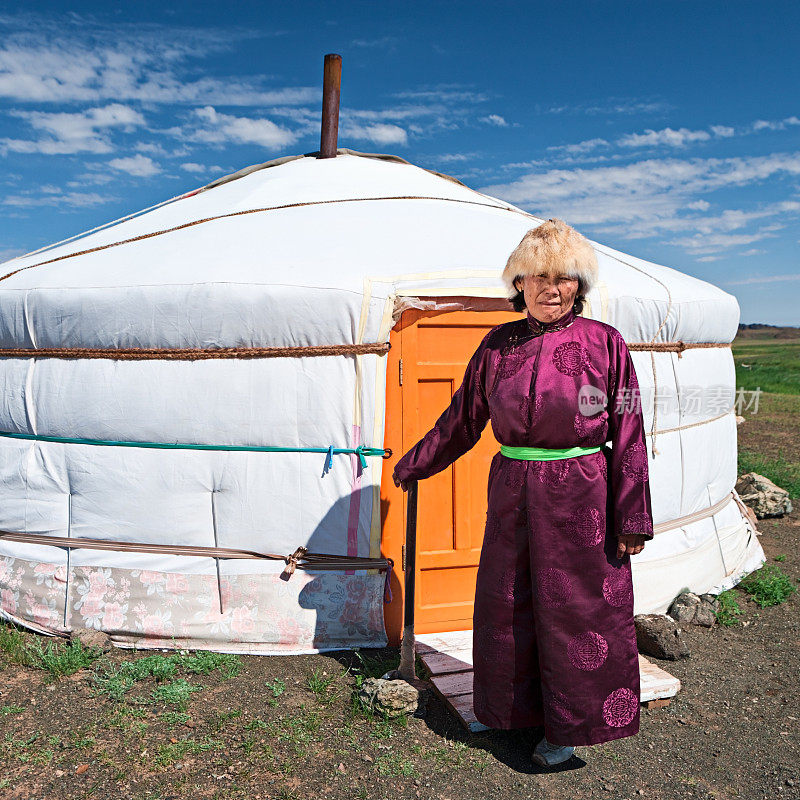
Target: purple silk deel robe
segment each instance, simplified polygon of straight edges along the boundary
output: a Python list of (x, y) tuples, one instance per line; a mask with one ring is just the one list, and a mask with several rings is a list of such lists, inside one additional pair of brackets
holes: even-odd
[[(489, 419), (497, 441), (505, 445), (556, 448), (603, 446), (598, 453), (547, 461), (524, 461), (495, 454), (489, 471), (487, 519), (476, 581), (473, 627), (474, 711), (478, 720), (491, 728), (506, 729), (543, 725), (548, 742), (558, 745), (590, 745), (637, 734), (640, 720), (640, 679), (634, 621), (630, 555), (616, 558), (617, 535), (638, 532), (652, 539), (653, 527), (644, 426), (634, 365), (621, 333), (609, 324), (579, 316), (572, 309), (559, 319), (544, 324), (532, 316), (495, 327), (486, 336), (468, 362), (463, 382), (432, 429), (398, 461), (394, 474), (403, 481), (420, 480), (441, 471), (475, 445)], [(578, 404), (587, 393), (602, 398), (594, 404)]]

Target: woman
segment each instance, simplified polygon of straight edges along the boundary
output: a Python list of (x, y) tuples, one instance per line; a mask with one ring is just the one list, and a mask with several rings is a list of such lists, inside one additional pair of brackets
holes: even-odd
[(621, 334), (612, 325), (580, 316), (585, 295), (598, 279), (595, 251), (586, 239), (561, 220), (552, 219), (527, 233), (508, 259), (503, 275), (516, 311), (528, 310), (526, 318), (492, 328), (470, 359), (462, 384), (433, 428), (399, 460), (394, 472), (395, 483), (403, 487), (441, 471), (475, 445), (489, 419), (501, 449), (489, 467), (487, 520), (476, 581), (473, 634), (474, 710), (477, 719), (491, 728), (505, 729), (544, 725), (545, 736), (534, 749), (533, 759), (546, 767), (568, 760), (577, 745), (589, 745), (638, 734), (640, 691), (630, 560), (653, 535), (647, 454), (635, 367)]

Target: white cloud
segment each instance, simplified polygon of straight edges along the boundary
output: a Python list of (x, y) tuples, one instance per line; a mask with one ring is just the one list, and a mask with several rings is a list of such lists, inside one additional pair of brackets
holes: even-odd
[(341, 114), (342, 120), (356, 120), (364, 122), (383, 122), (390, 121), (395, 122), (446, 114), (448, 112), (445, 106), (439, 104), (423, 105), (418, 104), (378, 110), (343, 108)]
[(594, 138), (573, 144), (548, 146), (548, 151), (564, 152), (573, 155), (580, 155), (591, 152), (596, 149), (609, 146), (609, 142), (601, 138)]
[[(707, 130), (692, 130), (685, 127), (675, 129), (668, 127), (660, 130), (646, 129), (643, 133), (635, 132), (626, 134), (612, 141), (601, 138), (595, 138), (571, 144), (549, 146), (546, 150), (560, 157), (556, 163), (563, 164), (620, 160), (623, 155), (599, 156), (595, 152), (616, 147), (628, 150), (641, 147), (664, 147), (681, 148), (694, 143), (710, 141), (712, 137), (725, 138), (749, 134), (762, 130), (781, 130), (790, 125), (800, 125), (800, 119), (796, 117), (789, 117), (783, 120), (774, 122), (758, 121), (737, 131), (734, 127), (723, 125), (711, 125)], [(545, 163), (532, 161), (529, 165), (534, 166)]]
[(763, 230), (749, 234), (743, 233), (739, 234), (707, 231), (688, 237), (673, 239), (671, 243), (684, 249), (691, 254), (710, 254), (740, 246), (748, 245), (766, 238), (771, 238), (776, 235)]
[(438, 154), (431, 157), (434, 161), (441, 163), (456, 163), (469, 161), (479, 157), (479, 154), (474, 152), (470, 152), (468, 153), (450, 153)]
[(800, 125), (800, 119), (796, 116), (792, 116), (784, 119), (775, 121), (757, 120), (752, 125), (752, 130), (757, 132), (763, 130), (785, 130), (787, 127)]
[(348, 137), (363, 140), (368, 140), (380, 145), (406, 145), (408, 140), (407, 130), (397, 125), (381, 123), (366, 125), (344, 122), (340, 130), (340, 137)]
[(167, 149), (161, 144), (153, 142), (138, 142), (135, 146), (136, 152), (146, 153), (150, 155), (159, 156), (163, 157), (169, 155)]
[(90, 108), (81, 112), (12, 111), (11, 115), (23, 119), (36, 131), (45, 134), (46, 138), (29, 140), (8, 138), (0, 140), (0, 153), (15, 152), (21, 153), (72, 154), (84, 152), (95, 153), (109, 153), (112, 149), (108, 134), (113, 128), (129, 132), (145, 124), (145, 119), (141, 113), (123, 104), (115, 103), (102, 107)]
[(172, 103), (241, 105), (299, 104), (317, 101), (321, 92), (315, 87), (266, 87), (263, 81), (247, 77), (205, 78), (193, 79), (188, 76), (188, 62), (207, 56), (210, 51), (231, 48), (243, 33), (229, 30), (224, 35), (210, 31), (149, 28), (140, 30), (118, 24), (107, 31), (89, 19), (79, 26), (66, 24), (63, 31), (41, 19), (30, 30), (8, 34), (0, 47), (0, 97), (37, 102), (96, 102), (106, 100)]
[[(441, 102), (433, 101), (429, 103), (418, 103), (379, 109), (362, 109), (342, 108), (340, 122), (340, 131), (345, 136), (351, 135), (355, 138), (368, 139), (381, 144), (406, 144), (409, 133), (421, 137), (430, 137), (443, 130), (454, 130), (466, 123), (472, 115), (472, 111), (467, 104), (456, 104), (449, 106)], [(319, 118), (316, 112), (309, 120), (308, 128), (314, 131), (318, 130)]]
[(67, 208), (86, 208), (104, 204), (116, 198), (93, 193), (77, 192), (57, 192), (44, 192), (40, 194), (28, 193), (22, 193), (15, 195), (8, 195), (2, 198), (2, 205), (20, 208), (56, 207), (60, 209)]
[[(481, 187), (481, 191), (519, 205), (544, 218), (559, 216), (576, 225), (591, 225), (628, 239), (641, 238), (666, 233), (686, 233), (672, 242), (694, 254), (709, 255), (714, 251), (742, 246), (769, 236), (776, 228), (765, 223), (776, 218), (800, 216), (800, 203), (792, 199), (777, 201), (749, 211), (730, 209), (708, 216), (699, 216), (696, 212), (708, 211), (711, 203), (702, 196), (718, 190), (757, 184), (783, 177), (800, 176), (800, 152), (745, 158), (711, 159), (649, 159), (623, 165), (571, 169), (554, 169), (526, 174), (511, 182)], [(754, 231), (742, 230), (758, 224)]]
[(545, 113), (554, 114), (612, 115), (651, 114), (663, 113), (673, 108), (670, 104), (660, 101), (642, 101), (630, 99), (609, 98), (604, 105), (590, 104), (580, 104), (557, 106), (547, 109)]
[(478, 92), (463, 86), (455, 84), (450, 84), (403, 91), (394, 93), (393, 96), (400, 99), (411, 99), (419, 101), (434, 101), (448, 104), (475, 104), (487, 101), (490, 96), (484, 92)]
[(88, 171), (75, 176), (75, 180), (70, 181), (66, 184), (71, 188), (79, 188), (88, 185), (103, 185), (114, 181), (115, 177), (106, 171), (99, 171), (105, 169), (103, 165), (95, 164), (87, 164), (86, 167)]
[(681, 147), (687, 144), (711, 139), (710, 135), (705, 131), (697, 130), (693, 131), (686, 128), (675, 130), (669, 127), (658, 131), (648, 129), (642, 134), (629, 134), (618, 139), (617, 144), (624, 147), (635, 147), (665, 145), (673, 147)]
[[(427, 86), (395, 93), (391, 96), (402, 102), (380, 109), (361, 109), (343, 108), (341, 114), (341, 126), (346, 132), (348, 123), (352, 123), (352, 129), (357, 135), (353, 138), (366, 138), (381, 144), (406, 144), (409, 135), (429, 138), (442, 131), (456, 130), (462, 127), (474, 125), (475, 115), (474, 107), (489, 100), (490, 95), (459, 84)], [(509, 124), (498, 114), (489, 114), (478, 118), (484, 123), (503, 127)], [(376, 128), (369, 122), (378, 125), (391, 125), (392, 127)], [(316, 128), (318, 116), (315, 115), (312, 125)]]
[(135, 177), (149, 177), (158, 174), (162, 171), (159, 165), (150, 158), (141, 154), (130, 157), (125, 157), (109, 160), (109, 166), (113, 169), (123, 172)]
[(200, 126), (187, 133), (192, 140), (217, 146), (229, 142), (240, 144), (256, 144), (271, 149), (279, 149), (297, 141), (298, 134), (267, 119), (258, 118), (238, 117), (217, 112), (211, 105), (195, 110), (194, 115)]
[(758, 284), (768, 282), (800, 281), (800, 272), (796, 273), (768, 276), (757, 276), (740, 280), (728, 281), (723, 281), (727, 285), (735, 285)]
[(191, 162), (181, 163), (180, 168), (184, 171), (193, 174), (208, 174), (224, 172), (224, 169), (220, 166), (216, 165), (212, 166), (207, 166), (199, 163)]
[(731, 137), (735, 135), (735, 131), (733, 127), (721, 125), (713, 125), (709, 128), (715, 136), (722, 138), (727, 138)]

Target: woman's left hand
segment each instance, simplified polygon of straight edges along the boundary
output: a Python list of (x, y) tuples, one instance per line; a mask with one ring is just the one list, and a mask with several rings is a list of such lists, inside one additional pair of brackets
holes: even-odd
[(616, 556), (620, 559), (626, 554), (637, 554), (643, 550), (646, 537), (641, 534), (624, 534), (617, 537), (618, 541), (617, 551)]

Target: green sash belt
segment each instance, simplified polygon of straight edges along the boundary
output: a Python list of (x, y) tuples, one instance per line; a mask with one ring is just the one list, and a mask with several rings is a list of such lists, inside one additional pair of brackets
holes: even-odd
[(510, 458), (533, 461), (544, 461), (574, 457), (599, 452), (602, 446), (586, 447), (576, 446), (569, 448), (560, 448), (520, 447), (501, 445), (500, 452), (505, 456)]

